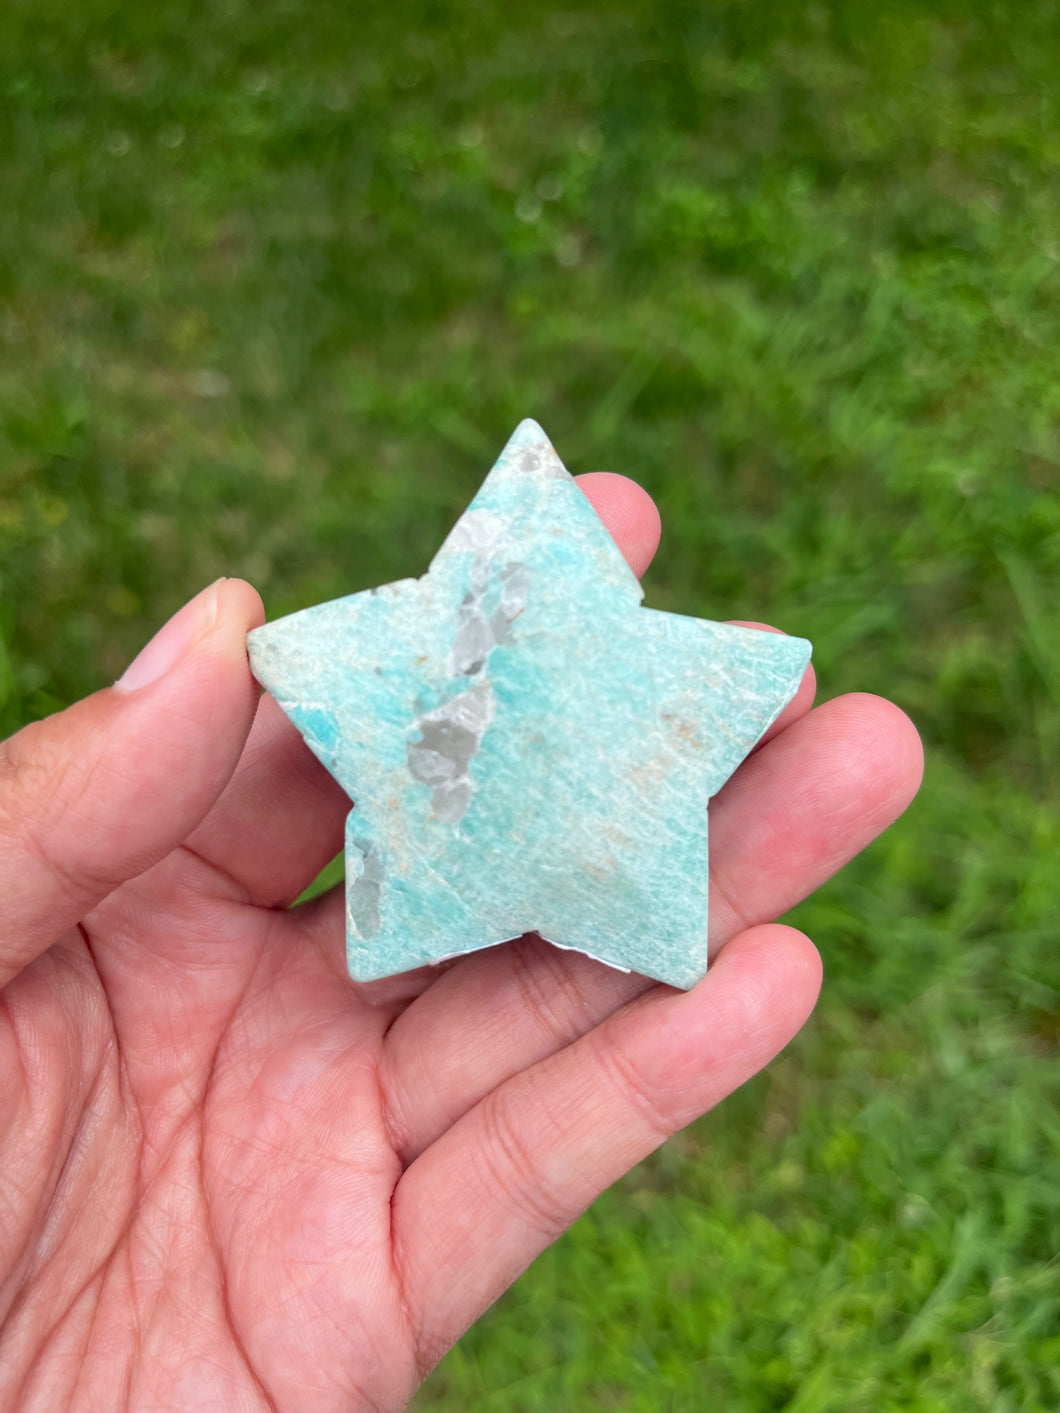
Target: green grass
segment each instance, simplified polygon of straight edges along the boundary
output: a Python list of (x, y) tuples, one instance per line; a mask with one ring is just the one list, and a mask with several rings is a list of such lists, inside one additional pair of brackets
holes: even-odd
[(767, 618), (813, 639), (823, 694), (863, 688), (892, 695), (921, 726), (929, 756), (924, 793), (904, 821), (795, 915), (822, 947), (828, 976), (817, 1016), (781, 1062), (604, 1197), (445, 1361), (418, 1398), (420, 1410), (638, 1410), (818, 1413), (1032, 1413), (1060, 1403), (1057, 946), (1060, 753), (1060, 184), (1060, 23), (1051, 5), (689, 3), (312, 5), (303, 0), (116, 5), (110, 0), (8, 0), (0, 14), (0, 721), (9, 730), (113, 678), (158, 621), (220, 572), (252, 578), (273, 614), (421, 569), (517, 419), (538, 416), (573, 470), (617, 469), (638, 477), (660, 501), (666, 530), (648, 602), (689, 613)]

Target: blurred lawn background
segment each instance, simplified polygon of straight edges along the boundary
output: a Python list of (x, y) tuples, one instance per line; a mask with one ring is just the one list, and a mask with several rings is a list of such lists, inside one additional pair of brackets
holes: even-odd
[(520, 416), (541, 419), (572, 470), (617, 469), (640, 479), (662, 506), (665, 530), (648, 602), (691, 614), (764, 618), (813, 639), (823, 696), (860, 688), (892, 695), (919, 723), (929, 755), (923, 796), (895, 830), (795, 914), (825, 954), (826, 990), (811, 1026), (771, 1070), (607, 1194), (445, 1361), (418, 1397), (419, 1410), (781, 1410), (796, 1413), (1055, 1409), (1060, 1403), (1057, 945), (1060, 740), (1060, 20), (1054, 5), (652, 0), (560, 6), (391, 0), (380, 6), (285, 0), (6, 0), (0, 11), (0, 723), (7, 731), (113, 679), (158, 623), (217, 574), (244, 575), (261, 587), (270, 616), (422, 569)]

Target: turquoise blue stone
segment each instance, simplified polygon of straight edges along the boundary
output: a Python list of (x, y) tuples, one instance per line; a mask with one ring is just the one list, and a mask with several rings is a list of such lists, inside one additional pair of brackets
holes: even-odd
[(538, 425), (524, 420), (423, 576), (358, 593), (269, 623), (248, 635), (252, 669), (355, 803), (345, 832), (348, 969), (357, 980), (372, 980), (532, 933), (610, 964), (688, 989), (706, 973), (708, 939), (708, 804), (796, 691), (812, 651), (803, 640), (645, 609), (639, 582)]

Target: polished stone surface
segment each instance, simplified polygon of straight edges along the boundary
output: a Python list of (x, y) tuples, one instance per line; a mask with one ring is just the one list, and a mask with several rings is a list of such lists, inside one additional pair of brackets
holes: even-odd
[(552, 942), (687, 989), (706, 971), (708, 899), (707, 804), (793, 695), (811, 656), (807, 641), (645, 609), (639, 582), (536, 423), (524, 420), (422, 578), (399, 581), (276, 620), (248, 635), (252, 669), (355, 802), (346, 829), (347, 942), (351, 975), (368, 981), (535, 931)]

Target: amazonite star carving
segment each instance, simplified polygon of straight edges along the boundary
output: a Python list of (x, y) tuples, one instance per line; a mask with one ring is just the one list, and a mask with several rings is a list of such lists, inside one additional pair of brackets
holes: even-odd
[(643, 608), (641, 586), (537, 423), (523, 421), (421, 579), (406, 579), (293, 614), (250, 632), (252, 670), (355, 802), (345, 830), (347, 948), (350, 975), (364, 982), (513, 939), (527, 932), (682, 988), (691, 988), (706, 971), (708, 936), (708, 803), (792, 697), (811, 657), (809, 642)]

